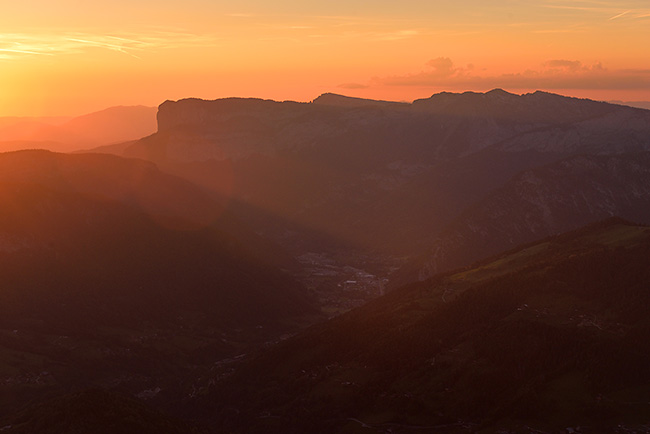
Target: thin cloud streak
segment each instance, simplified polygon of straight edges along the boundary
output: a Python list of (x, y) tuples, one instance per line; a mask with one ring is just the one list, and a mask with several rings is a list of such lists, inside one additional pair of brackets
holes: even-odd
[[(0, 52), (11, 53), (29, 54), (38, 55), (47, 55), (51, 56), (54, 54), (50, 53), (29, 50), (11, 49), (5, 48), (0, 48)], [(8, 55), (4, 55), (3, 58), (10, 58), (10, 56)]]
[(184, 32), (162, 31), (138, 34), (132, 33), (101, 35), (79, 32), (28, 34), (13, 33), (9, 34), (0, 34), (0, 50), (3, 54), (0, 60), (9, 60), (26, 56), (39, 56), (44, 55), (51, 56), (69, 54), (79, 54), (90, 48), (101, 48), (122, 53), (140, 59), (134, 52), (141, 53), (150, 50), (196, 46), (211, 46), (216, 42), (217, 38), (202, 36)]
[(337, 86), (338, 88), (354, 90), (361, 89), (366, 89), (370, 87), (369, 85), (358, 83), (342, 83)]
[(630, 13), (631, 11), (627, 10), (629, 11), (626, 11), (610, 18), (609, 19), (610, 21), (613, 20), (620, 18)]
[(615, 8), (605, 7), (595, 7), (579, 6), (557, 5), (553, 5), (548, 4), (544, 5), (540, 5), (543, 7), (552, 9), (569, 10), (575, 11), (596, 12), (611, 11)]
[(591, 12), (611, 15), (607, 20), (612, 21), (624, 17), (637, 19), (646, 17), (650, 14), (650, 10), (647, 8), (631, 8), (628, 3), (628, 9), (621, 13), (621, 2), (583, 2), (584, 6), (572, 4), (568, 4), (548, 3), (540, 5), (542, 8), (561, 10), (580, 12)]
[[(96, 41), (91, 41), (82, 39), (68, 38), (67, 41), (78, 42), (84, 44), (89, 44), (87, 45), (101, 47), (116, 51), (130, 55), (139, 59), (139, 57), (134, 55), (128, 51), (124, 46), (112, 44)], [(132, 46), (128, 48), (131, 50), (142, 50), (143, 48), (135, 46)]]
[(444, 87), (458, 89), (479, 88), (483, 89), (498, 88), (523, 89), (572, 89), (595, 90), (650, 90), (650, 70), (643, 69), (631, 70), (609, 70), (599, 63), (589, 66), (583, 65), (581, 61), (560, 59), (545, 61), (540, 69), (494, 75), (474, 75), (474, 68), (456, 67), (449, 58), (440, 57), (427, 62), (428, 69), (420, 73), (405, 75), (373, 78), (370, 82), (369, 86), (409, 86)]
[(535, 30), (531, 31), (531, 33), (536, 34), (559, 34), (566, 33), (564, 34), (571, 33), (584, 33), (588, 31), (585, 29), (545, 29), (543, 30)]

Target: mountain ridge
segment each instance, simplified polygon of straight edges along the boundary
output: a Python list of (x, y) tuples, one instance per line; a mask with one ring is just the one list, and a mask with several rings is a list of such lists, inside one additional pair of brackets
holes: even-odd
[[(468, 209), (443, 231), (433, 245), (429, 254), (419, 266), (410, 263), (402, 272), (410, 277), (395, 275), (394, 286), (418, 278), (423, 279), (437, 272), (463, 265), (495, 252), (548, 235), (552, 235), (579, 227), (583, 224), (616, 215), (640, 223), (650, 223), (650, 202), (644, 199), (650, 197), (650, 167), (649, 152), (602, 156), (578, 155), (518, 173), (503, 186), (474, 206)], [(567, 192), (566, 185), (572, 185), (572, 190)], [(414, 266), (420, 270), (409, 272)]]
[(45, 117), (39, 118), (0, 118), (0, 151), (11, 151), (23, 149), (27, 147), (52, 150), (58, 152), (68, 152), (137, 139), (151, 134), (156, 131), (155, 115), (157, 111), (157, 107), (139, 106), (114, 106), (98, 111), (74, 117), (52, 118)]
[[(283, 102), (241, 98), (206, 101), (195, 99), (164, 103), (159, 113), (160, 131), (125, 147), (123, 155), (154, 161), (163, 169), (197, 183), (216, 194), (227, 195), (238, 206), (241, 218), (259, 227), (261, 232), (300, 257), (306, 251), (355, 258), (350, 265), (359, 268), (369, 256), (382, 265), (382, 279), (389, 275), (394, 268), (432, 249), (448, 226), (509, 183), (519, 173), (579, 155), (608, 156), (650, 151), (650, 111), (539, 91), (519, 96), (496, 88), (490, 92), (440, 93), (409, 103), (388, 104), (384, 102), (327, 94), (311, 103)], [(571, 181), (561, 195), (574, 195), (579, 185)], [(570, 227), (555, 227), (555, 234)], [(590, 219), (589, 212), (579, 214)], [(581, 219), (576, 225), (589, 223)]]
[[(465, 268), (438, 275), (426, 281), (409, 285), (312, 329), (269, 350), (252, 356), (214, 387), (205, 404), (212, 412), (229, 405), (239, 409), (240, 416), (222, 410), (221, 427), (239, 432), (356, 432), (360, 429), (462, 433), (469, 432), (551, 432), (579, 426), (582, 432), (595, 433), (620, 428), (643, 430), (648, 410), (634, 404), (631, 395), (642, 401), (649, 396), (650, 372), (642, 367), (650, 355), (638, 347), (650, 339), (644, 312), (648, 305), (648, 295), (644, 285), (648, 277), (647, 254), (650, 248), (650, 227), (633, 225), (620, 219), (611, 219), (520, 247)], [(254, 418), (255, 414), (271, 414), (272, 418)]]
[[(291, 274), (299, 263), (275, 244), (260, 237), (220, 202), (189, 182), (160, 171), (152, 162), (99, 154), (60, 154), (39, 150), (0, 154), (0, 281), (0, 372), (2, 420), (33, 402), (94, 388), (113, 391), (149, 402), (133, 411), (146, 419), (149, 404), (166, 412), (202, 383), (216, 361), (236, 356), (322, 317), (314, 296)], [(115, 410), (122, 416), (129, 402), (100, 397), (91, 404), (96, 411)], [(49, 422), (62, 407), (38, 406), (24, 416)], [(96, 423), (92, 415), (76, 412), (69, 429), (79, 429), (84, 420)], [(43, 429), (19, 420), (6, 423), (21, 432)], [(61, 405), (72, 402), (64, 397)]]

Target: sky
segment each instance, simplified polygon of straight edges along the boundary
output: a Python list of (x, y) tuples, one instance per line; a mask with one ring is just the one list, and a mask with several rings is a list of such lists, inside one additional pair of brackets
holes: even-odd
[(600, 100), (650, 101), (650, 3), (646, 0), (489, 0), (332, 0), (328, 2), (303, 0), (241, 0), (237, 2), (216, 0), (56, 0), (0, 0), (0, 116), (61, 116), (79, 115), (117, 105), (158, 105), (164, 101), (192, 97), (211, 99), (234, 96), (309, 101), (326, 92), (378, 99), (409, 101), (439, 92), (486, 91), (498, 87), (517, 94), (540, 90)]

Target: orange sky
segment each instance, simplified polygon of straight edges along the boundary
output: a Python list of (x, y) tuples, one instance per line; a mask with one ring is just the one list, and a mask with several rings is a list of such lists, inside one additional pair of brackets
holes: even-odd
[(643, 1), (422, 0), (334, 0), (327, 3), (292, 0), (227, 2), (218, 0), (121, 0), (86, 2), (75, 0), (35, 0), (5, 4), (0, 19), (0, 115), (78, 115), (116, 105), (156, 105), (167, 99), (190, 97), (212, 98), (242, 96), (309, 101), (325, 91), (363, 97), (408, 101), (442, 91), (487, 90), (498, 87), (517, 93), (539, 89), (595, 99), (650, 100), (650, 57), (647, 53), (650, 36), (650, 3)]

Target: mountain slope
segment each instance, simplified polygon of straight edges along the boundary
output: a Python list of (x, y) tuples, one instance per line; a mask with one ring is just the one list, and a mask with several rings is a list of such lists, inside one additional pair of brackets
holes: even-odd
[(157, 111), (156, 107), (136, 106), (116, 106), (74, 118), (61, 126), (64, 131), (69, 131), (78, 136), (82, 137), (85, 142), (95, 145), (101, 145), (121, 142), (138, 139), (154, 133), (156, 129), (155, 115)]
[(27, 405), (93, 387), (105, 390), (117, 390), (169, 413), (202, 382), (218, 360), (235, 356), (293, 330), (304, 321), (312, 321), (320, 315), (310, 294), (287, 272), (298, 265), (276, 246), (262, 239), (235, 218), (224, 202), (218, 202), (188, 182), (160, 172), (152, 163), (98, 154), (69, 155), (37, 150), (0, 154), (0, 280), (0, 382), (3, 392), (0, 396), (0, 418), (13, 417)]
[[(403, 258), (426, 253), (448, 226), (496, 192), (518, 173), (581, 154), (599, 156), (650, 150), (650, 111), (539, 92), (518, 96), (498, 89), (486, 93), (440, 94), (410, 104), (365, 100), (326, 94), (307, 104), (234, 98), (211, 101), (191, 99), (161, 104), (158, 116), (159, 132), (127, 147), (124, 154), (153, 160), (166, 170), (233, 199), (242, 217), (297, 256), (316, 251), (336, 258), (343, 252), (354, 252), (350, 265), (361, 268), (368, 257), (377, 263), (383, 277)], [(555, 234), (567, 227), (555, 227)]]
[[(84, 295), (104, 299), (103, 303), (117, 303), (136, 312), (147, 304), (172, 303), (181, 307), (185, 302), (212, 316), (214, 320), (260, 321), (299, 312), (308, 306), (305, 296), (291, 278), (277, 269), (292, 267), (292, 262), (233, 218), (223, 203), (218, 203), (187, 182), (162, 173), (150, 163), (97, 154), (69, 155), (35, 151), (0, 154), (0, 191), (5, 211), (0, 220), (0, 233), (4, 241), (2, 249), (6, 264), (14, 262), (13, 267), (5, 266), (6, 279), (13, 275), (23, 289), (15, 294), (28, 304), (37, 301), (34, 292), (44, 290), (48, 297), (60, 296), (55, 288), (76, 293), (81, 303)], [(18, 270), (42, 268), (43, 272), (25, 276)], [(134, 304), (128, 297), (145, 298)], [(68, 314), (74, 317), (74, 308), (67, 307)], [(44, 284), (49, 278), (59, 286)], [(12, 312), (12, 307), (5, 304), (2, 308)], [(115, 297), (116, 291), (123, 295)]]
[[(518, 96), (498, 89), (484, 94), (469, 92), (461, 94), (442, 93), (410, 104), (358, 99), (326, 94), (308, 104), (255, 99), (232, 98), (210, 101), (191, 99), (163, 102), (158, 111), (158, 135), (133, 145), (128, 153), (133, 156), (146, 157), (159, 161), (203, 161), (211, 159), (240, 159), (255, 153), (275, 155), (282, 151), (299, 151), (328, 146), (329, 153), (350, 148), (350, 143), (367, 151), (370, 144), (376, 155), (364, 153), (364, 158), (378, 161), (395, 156), (413, 164), (423, 157), (429, 161), (465, 155), (502, 142), (546, 130), (597, 127), (607, 130), (619, 129), (622, 122), (627, 128), (627, 132), (637, 138), (638, 146), (647, 147), (650, 113), (639, 109), (539, 92)], [(581, 147), (593, 148), (591, 136)], [(613, 152), (615, 149), (598, 149), (599, 152)]]
[(455, 432), (552, 432), (580, 425), (582, 432), (613, 432), (644, 428), (650, 414), (646, 403), (650, 397), (650, 328), (648, 323), (650, 267), (650, 228), (611, 219), (571, 233), (534, 243), (485, 261), (477, 265), (405, 287), (252, 357), (214, 386), (206, 407), (219, 414), (223, 429), (235, 432)]
[(455, 221), (446, 228), (433, 243), (429, 252), (406, 266), (394, 276), (394, 282), (408, 282), (418, 278), (422, 279), (439, 272), (466, 265), (481, 258), (532, 240), (577, 228), (585, 224), (616, 215), (636, 222), (650, 222), (650, 153), (631, 153), (612, 156), (598, 156), (580, 155), (519, 173), (501, 187), (457, 217)]
[(98, 389), (91, 389), (54, 399), (42, 404), (34, 405), (21, 413), (12, 420), (4, 422), (3, 431), (7, 433), (18, 434), (38, 434), (42, 433), (57, 434), (86, 434), (91, 432), (95, 434), (112, 434), (118, 432), (124, 434), (179, 434), (200, 433), (204, 432), (196, 427), (186, 423), (172, 419), (134, 399), (112, 392), (103, 391)]
[(118, 106), (72, 118), (8, 118), (0, 119), (0, 150), (4, 152), (25, 149), (44, 149), (60, 152), (68, 152), (137, 139), (152, 134), (156, 129), (156, 107), (134, 106)]

